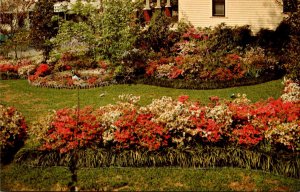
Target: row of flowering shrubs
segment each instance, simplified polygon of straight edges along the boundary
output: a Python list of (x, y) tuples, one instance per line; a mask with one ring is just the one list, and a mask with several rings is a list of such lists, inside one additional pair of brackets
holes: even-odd
[[(99, 148), (134, 149), (149, 150), (153, 151), (162, 149), (167, 147), (172, 148), (188, 148), (199, 145), (208, 145), (225, 146), (230, 145), (244, 147), (250, 149), (257, 149), (267, 151), (300, 151), (300, 119), (299, 84), (297, 89), (290, 88), (294, 86), (291, 82), (287, 82), (287, 89), (290, 93), (285, 93), (282, 98), (276, 99), (271, 98), (266, 101), (260, 101), (252, 104), (245, 95), (239, 96), (232, 101), (221, 100), (217, 97), (211, 97), (211, 103), (205, 106), (197, 102), (189, 101), (188, 96), (180, 96), (177, 101), (169, 97), (163, 97), (160, 99), (154, 99), (148, 106), (138, 106), (139, 97), (131, 95), (120, 95), (121, 101), (114, 105), (107, 105), (94, 110), (88, 107), (79, 110), (75, 108), (58, 110), (39, 123), (36, 123), (33, 129), (36, 139), (40, 145), (40, 150), (56, 150), (64, 153), (76, 148)], [(297, 95), (290, 91), (298, 91)]]

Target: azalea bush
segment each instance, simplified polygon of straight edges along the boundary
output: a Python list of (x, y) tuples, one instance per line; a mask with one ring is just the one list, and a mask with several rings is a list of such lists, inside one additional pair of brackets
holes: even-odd
[(21, 113), (17, 111), (14, 107), (9, 107), (2, 105), (0, 105), (0, 146), (1, 150), (5, 156), (4, 152), (8, 150), (12, 150), (21, 146), (25, 140), (26, 139), (27, 131), (27, 125), (24, 118)]
[(90, 108), (80, 110), (76, 117), (76, 110), (72, 109), (65, 109), (57, 111), (48, 125), (47, 132), (48, 137), (41, 137), (39, 141), (42, 145), (44, 150), (58, 150), (63, 153), (68, 151), (76, 147), (82, 148), (97, 147), (114, 148), (119, 150), (134, 149), (156, 151), (166, 148), (184, 149), (205, 144), (215, 146), (232, 146), (255, 150), (257, 149), (269, 152), (283, 151), (300, 151), (300, 133), (300, 104), (299, 100), (270, 99), (253, 103), (244, 95), (238, 94), (235, 99), (230, 101), (221, 99), (217, 97), (210, 97), (211, 102), (207, 105), (202, 105), (196, 101), (189, 101), (189, 97), (184, 95), (175, 100), (170, 97), (163, 97), (160, 99), (155, 99), (149, 104), (145, 106), (140, 106), (138, 102), (140, 98), (132, 95), (120, 95), (120, 101), (113, 105), (104, 106), (92, 111)]
[(33, 81), (39, 78), (39, 77), (43, 77), (50, 74), (51, 73), (51, 69), (50, 69), (49, 65), (45, 64), (40, 64), (36, 69), (35, 73), (32, 75), (28, 76), (28, 80), (31, 81)]
[(28, 74), (34, 70), (35, 68), (35, 66), (31, 60), (25, 59), (14, 61), (2, 59), (0, 61), (0, 75), (2, 79), (8, 79), (12, 78), (14, 79), (23, 78), (27, 78)]
[(69, 109), (62, 109), (54, 112), (56, 113), (50, 116), (51, 122), (45, 127), (42, 125), (35, 127), (40, 127), (39, 132), (43, 133), (38, 135), (43, 138), (35, 138), (38, 139), (44, 139), (41, 149), (46, 150), (58, 150), (62, 153), (68, 152), (73, 149), (99, 147), (101, 146), (103, 129), (100, 123), (96, 121), (96, 116), (91, 108), (85, 108), (80, 110), (75, 108)]

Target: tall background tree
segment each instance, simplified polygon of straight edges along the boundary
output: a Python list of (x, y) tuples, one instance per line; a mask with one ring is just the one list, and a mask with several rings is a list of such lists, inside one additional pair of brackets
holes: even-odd
[(59, 1), (57, 0), (39, 0), (36, 4), (32, 15), (31, 16), (30, 37), (32, 45), (32, 46), (39, 50), (43, 51), (43, 59), (44, 61), (48, 60), (50, 51), (51, 51), (52, 47), (51, 42), (50, 44), (50, 39), (56, 35), (58, 31), (58, 21), (52, 18), (55, 16), (54, 9), (54, 3)]
[(0, 34), (2, 34), (2, 37), (8, 37), (4, 44), (1, 45), (1, 49), (7, 52), (14, 51), (15, 55), (15, 58), (18, 58), (18, 51), (25, 47), (28, 47), (29, 43), (28, 39), (29, 30), (28, 26), (29, 20), (29, 13), (31, 9), (35, 2), (35, 0), (2, 0), (0, 4)]

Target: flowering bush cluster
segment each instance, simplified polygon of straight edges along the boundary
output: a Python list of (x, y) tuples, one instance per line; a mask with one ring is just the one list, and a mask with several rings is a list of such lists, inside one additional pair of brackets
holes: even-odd
[(99, 143), (102, 143), (102, 135), (103, 129), (100, 123), (96, 121), (96, 117), (91, 109), (92, 108), (85, 108), (80, 110), (74, 108), (70, 109), (62, 109), (55, 112), (47, 130), (43, 129), (43, 125), (41, 130), (45, 133), (41, 135), (44, 137), (45, 143), (42, 147), (42, 149), (47, 150), (58, 150), (62, 153), (66, 152), (75, 148), (94, 147), (98, 146)]
[(31, 75), (27, 78), (31, 81), (33, 81), (40, 77), (43, 77), (49, 74), (50, 74), (51, 71), (49, 65), (45, 64), (40, 64), (37, 68), (34, 74), (35, 75)]
[(0, 106), (0, 146), (1, 150), (5, 150), (7, 149), (16, 147), (18, 145), (23, 142), (26, 136), (27, 126), (24, 118), (21, 113), (16, 110), (16, 109), (12, 107), (8, 107), (1, 105)]
[(204, 58), (198, 55), (189, 55), (172, 57), (166, 58), (162, 58), (158, 60), (150, 61), (146, 70), (146, 76), (153, 76), (157, 78), (176, 79), (180, 78), (190, 80), (205, 80), (203, 81), (212, 80), (226, 80), (239, 79), (245, 77), (246, 73), (246, 69), (244, 65), (242, 65), (241, 57), (236, 54), (228, 54), (220, 58), (220, 60), (215, 62), (221, 62), (217, 65), (213, 64), (208, 65), (207, 60), (209, 60), (207, 57), (204, 61)]
[(128, 95), (120, 96), (121, 101), (114, 105), (108, 105), (97, 109), (93, 111), (91, 108), (86, 108), (79, 112), (78, 118), (74, 109), (66, 109), (57, 111), (50, 119), (50, 124), (44, 131), (49, 137), (41, 137), (39, 140), (42, 145), (42, 149), (56, 149), (65, 152), (76, 147), (104, 147), (122, 149), (135, 149), (158, 150), (167, 147), (179, 148), (184, 147), (190, 147), (203, 144), (216, 145), (235, 145), (250, 148), (259, 148), (263, 149), (270, 148), (275, 151), (280, 149), (296, 151), (300, 150), (300, 104), (299, 100), (295, 101), (285, 101), (280, 98), (253, 103), (244, 95), (237, 95), (237, 98), (232, 101), (221, 100), (217, 97), (211, 97), (211, 103), (205, 106), (195, 102), (189, 101), (188, 96), (180, 96), (176, 101), (170, 97), (163, 97), (160, 99), (154, 99), (148, 106), (138, 106), (139, 97)]
[(59, 88), (68, 88), (77, 86), (82, 87), (89, 87), (101, 85), (106, 85), (111, 83), (115, 83), (112, 79), (112, 73), (107, 71), (106, 70), (101, 68), (101, 69), (80, 70), (76, 72), (70, 71), (70, 70), (59, 72), (44, 76), (37, 76), (36, 74), (29, 77), (29, 80), (32, 85)]
[(284, 94), (281, 96), (282, 100), (287, 101), (295, 102), (300, 100), (300, 87), (298, 83), (291, 81), (293, 80), (288, 79), (284, 79), (284, 82), (283, 82), (285, 86), (284, 90)]
[[(225, 27), (222, 34), (216, 34), (212, 31), (206, 29), (200, 30), (190, 27), (183, 32), (180, 41), (174, 44), (169, 55), (161, 58), (153, 58), (148, 61), (146, 68), (146, 75), (157, 78), (172, 79), (178, 79), (176, 78), (191, 80), (210, 81), (219, 80), (223, 81), (234, 80), (249, 77), (257, 77), (272, 73), (274, 74), (279, 72), (278, 63), (274, 56), (266, 53), (267, 51), (259, 47), (242, 47), (230, 46), (231, 47), (236, 47), (229, 50), (216, 48), (220, 42), (215, 43), (211, 43), (217, 39), (212, 39), (214, 35), (220, 36), (225, 35), (224, 37), (219, 37), (226, 41), (224, 44), (230, 44), (230, 40), (227, 39), (226, 32), (227, 28)], [(219, 30), (223, 30), (222, 26)]]
[(6, 60), (2, 59), (4, 60), (0, 60), (0, 74), (5, 74), (17, 78), (21, 77), (22, 78), (26, 78), (30, 72), (31, 72), (35, 69), (35, 65), (33, 65), (31, 60), (25, 59), (19, 60), (15, 62), (13, 61)]

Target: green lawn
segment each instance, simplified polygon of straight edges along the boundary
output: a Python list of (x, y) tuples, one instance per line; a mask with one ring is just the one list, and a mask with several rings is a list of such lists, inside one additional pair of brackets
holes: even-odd
[[(87, 169), (80, 169), (78, 172), (78, 181), (77, 185), (79, 190), (116, 191), (120, 190), (127, 191), (217, 191), (300, 191), (300, 184), (299, 180), (291, 178), (285, 178), (281, 176), (277, 176), (259, 171), (225, 167), (225, 168), (206, 169), (182, 168), (109, 168)], [(1, 178), (1, 190), (26, 190), (53, 191), (68, 190), (68, 183), (71, 177), (67, 167), (34, 168), (14, 165), (10, 165), (2, 169)]]
[[(207, 104), (210, 96), (218, 96), (222, 98), (229, 99), (233, 93), (245, 93), (252, 101), (256, 101), (270, 97), (278, 98), (281, 95), (283, 87), (281, 80), (276, 80), (258, 85), (211, 90), (197, 90), (177, 89), (167, 88), (145, 85), (114, 85), (100, 88), (79, 90), (80, 105), (82, 106), (91, 105), (95, 107), (101, 106), (112, 103), (118, 100), (118, 95), (125, 94), (131, 94), (141, 96), (140, 104), (143, 105), (150, 103), (155, 98), (159, 98), (163, 96), (169, 96), (176, 98), (181, 95), (189, 95), (192, 100), (197, 100)], [(20, 111), (21, 111), (28, 121), (30, 122), (45, 114), (50, 110), (75, 106), (77, 105), (77, 90), (60, 89), (62, 90), (33, 87), (29, 85), (26, 80), (6, 80), (4, 81), (0, 81), (0, 105), (1, 103), (16, 107)]]

